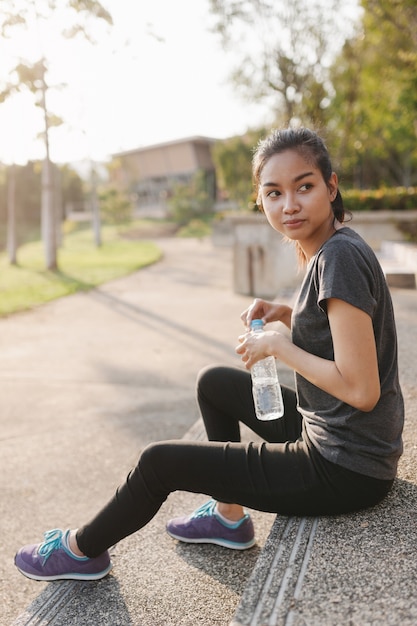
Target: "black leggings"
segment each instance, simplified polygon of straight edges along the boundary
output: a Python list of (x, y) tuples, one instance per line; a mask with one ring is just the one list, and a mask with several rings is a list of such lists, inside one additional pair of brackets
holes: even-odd
[[(78, 530), (77, 539), (80, 549), (89, 557), (97, 556), (112, 545), (146, 525), (154, 516), (170, 493), (178, 490), (206, 494), (221, 502), (236, 503), (258, 510), (289, 515), (339, 514), (371, 506), (384, 499), (394, 481), (379, 480), (359, 474), (325, 460), (308, 441), (302, 427), (302, 419), (296, 408), (296, 396), (293, 390), (283, 387), (285, 414), (281, 419), (265, 422), (256, 419), (252, 397), (250, 373), (241, 369), (226, 367), (210, 367), (199, 373), (197, 395), (209, 442), (178, 440), (155, 443), (145, 448), (136, 466), (105, 507), (87, 524)], [(265, 440), (261, 443), (240, 443), (240, 420)]]

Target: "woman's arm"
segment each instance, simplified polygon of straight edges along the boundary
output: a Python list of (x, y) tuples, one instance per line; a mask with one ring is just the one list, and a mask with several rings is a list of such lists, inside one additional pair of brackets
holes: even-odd
[(342, 300), (332, 298), (327, 301), (327, 311), (334, 349), (334, 360), (332, 361), (313, 355), (294, 345), (291, 340), (280, 333), (269, 331), (259, 337), (243, 336), (241, 345), (235, 350), (240, 354), (248, 369), (261, 358), (272, 354), (312, 383), (326, 392), (360, 410), (369, 411), (373, 409), (380, 397), (380, 384), (377, 359), (377, 354), (371, 318), (368, 314)]

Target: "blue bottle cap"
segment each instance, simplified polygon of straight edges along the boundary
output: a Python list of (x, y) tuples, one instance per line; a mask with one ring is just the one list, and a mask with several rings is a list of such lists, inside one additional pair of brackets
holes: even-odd
[(261, 328), (263, 328), (264, 324), (263, 320), (261, 319), (253, 319), (250, 324), (250, 328), (254, 330)]

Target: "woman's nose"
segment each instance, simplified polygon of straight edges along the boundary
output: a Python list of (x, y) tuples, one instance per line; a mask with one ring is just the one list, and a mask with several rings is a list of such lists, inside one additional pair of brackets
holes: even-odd
[(293, 194), (288, 194), (285, 198), (284, 208), (283, 209), (285, 213), (291, 214), (298, 211), (299, 207), (295, 197)]

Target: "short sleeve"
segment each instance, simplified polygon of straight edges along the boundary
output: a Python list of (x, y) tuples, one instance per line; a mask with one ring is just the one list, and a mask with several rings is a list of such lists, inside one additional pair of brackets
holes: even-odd
[(338, 298), (362, 310), (371, 316), (373, 315), (377, 301), (378, 282), (377, 269), (372, 262), (372, 258), (367, 258), (357, 246), (349, 240), (337, 239), (331, 241), (319, 252), (316, 267), (316, 275), (318, 298), (318, 304), (322, 310), (326, 310), (325, 301), (330, 298)]

